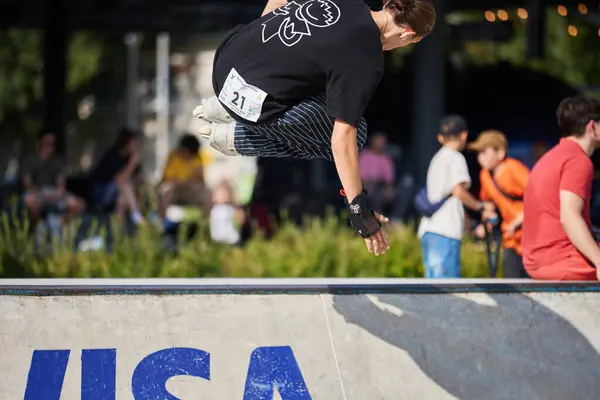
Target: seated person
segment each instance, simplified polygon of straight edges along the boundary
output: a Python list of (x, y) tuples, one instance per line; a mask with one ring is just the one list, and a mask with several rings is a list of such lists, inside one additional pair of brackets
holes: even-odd
[(532, 170), (524, 196), (524, 215), (522, 235), (522, 246), (524, 267), (533, 279), (557, 280), (597, 280), (600, 276), (600, 249), (592, 233), (590, 217), (590, 200), (594, 168), (590, 158), (600, 143), (600, 102), (594, 99), (578, 96), (564, 99), (559, 106), (557, 112), (557, 119), (564, 136), (556, 146), (540, 158)]
[(200, 141), (193, 135), (182, 135), (178, 146), (169, 156), (163, 173), (163, 177), (158, 187), (159, 215), (164, 219), (167, 208), (171, 205), (195, 205), (200, 206), (207, 215), (210, 204), (210, 199), (205, 184), (203, 174), (203, 162), (200, 152)]
[(105, 152), (100, 161), (93, 170), (90, 176), (90, 181), (94, 203), (103, 207), (109, 207), (114, 204), (116, 208), (117, 215), (121, 217), (128, 212), (134, 224), (139, 225), (143, 220), (133, 182), (133, 178), (140, 170), (140, 159), (139, 139), (136, 133), (128, 129), (122, 129), (113, 145)]
[(394, 186), (396, 175), (395, 166), (393, 160), (387, 152), (387, 137), (382, 133), (375, 133), (370, 139), (369, 146), (360, 152), (359, 157), (359, 165), (361, 178), (364, 188), (369, 194), (370, 202), (373, 209), (382, 212), (386, 206), (390, 205), (394, 202), (396, 195), (395, 186)]
[(66, 191), (66, 177), (64, 173), (64, 162), (55, 152), (55, 146), (56, 138), (54, 133), (44, 131), (39, 138), (36, 153), (25, 158), (23, 166), (23, 184), (25, 188), (24, 203), (29, 213), (34, 220), (39, 220), (46, 211), (59, 214), (63, 217), (73, 216), (82, 212), (84, 208), (84, 201)]

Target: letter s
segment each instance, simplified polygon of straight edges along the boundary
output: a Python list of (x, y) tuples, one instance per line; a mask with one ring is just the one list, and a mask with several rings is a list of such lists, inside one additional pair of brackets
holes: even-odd
[(166, 388), (166, 383), (168, 379), (175, 376), (188, 375), (210, 380), (210, 354), (201, 350), (190, 348), (173, 348), (162, 350), (151, 354), (146, 357), (139, 363), (134, 372), (132, 378), (132, 389), (134, 400), (153, 400), (157, 399), (166, 400), (179, 400), (169, 393)]

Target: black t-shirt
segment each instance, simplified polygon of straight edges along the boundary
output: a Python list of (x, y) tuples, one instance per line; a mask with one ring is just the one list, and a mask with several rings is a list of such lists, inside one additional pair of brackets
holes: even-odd
[[(90, 175), (90, 182), (103, 184), (114, 180), (117, 174), (126, 168), (129, 161), (130, 156), (121, 153), (118, 149), (111, 147), (104, 154)], [(140, 167), (138, 166), (135, 171), (134, 174), (139, 172)]]
[[(333, 117), (356, 127), (377, 87), (383, 74), (384, 62), (379, 30), (372, 17), (370, 10), (363, 0), (295, 0), (247, 25), (238, 26), (228, 34), (218, 49), (215, 57), (213, 83), (215, 92), (218, 96), (232, 68), (250, 85), (257, 87), (267, 93), (258, 122), (267, 121), (310, 96), (325, 92), (327, 96), (327, 112)], [(233, 118), (244, 123), (251, 122), (229, 111)]]

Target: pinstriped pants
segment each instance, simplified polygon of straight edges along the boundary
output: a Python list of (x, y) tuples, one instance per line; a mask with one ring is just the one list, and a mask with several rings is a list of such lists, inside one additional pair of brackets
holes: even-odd
[[(257, 125), (247, 125), (236, 122), (234, 146), (238, 153), (243, 156), (273, 157), (280, 158), (288, 157), (302, 159), (311, 159), (320, 158), (332, 161), (331, 139), (335, 119), (327, 114), (326, 101), (326, 94), (320, 94), (295, 105), (274, 121)], [(357, 130), (357, 140), (359, 150), (365, 144), (367, 137), (367, 123), (362, 117)]]

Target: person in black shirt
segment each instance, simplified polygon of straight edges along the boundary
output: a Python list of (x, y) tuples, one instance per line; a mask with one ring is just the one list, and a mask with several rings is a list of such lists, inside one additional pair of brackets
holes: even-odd
[(119, 133), (113, 145), (104, 154), (91, 173), (89, 178), (91, 186), (93, 203), (97, 206), (104, 208), (116, 207), (116, 212), (122, 216), (127, 210), (132, 220), (137, 226), (144, 221), (140, 210), (133, 183), (133, 176), (140, 172), (140, 159), (139, 139), (137, 133), (128, 129), (124, 128)]
[(383, 52), (417, 42), (432, 31), (437, 14), (430, 0), (389, 0), (380, 11), (371, 11), (363, 0), (270, 0), (260, 18), (249, 24), (234, 28), (226, 37), (217, 50), (214, 62), (213, 85), (216, 96), (205, 100), (194, 111), (195, 116), (210, 123), (201, 127), (200, 134), (208, 138), (212, 147), (227, 155), (270, 157), (323, 158), (335, 162), (341, 182), (352, 225), (365, 240), (369, 251), (383, 254), (389, 247), (387, 236), (380, 224), (388, 220), (371, 210), (361, 184), (358, 165), (358, 150), (366, 142), (367, 128), (363, 114), (382, 77), (384, 66)]

